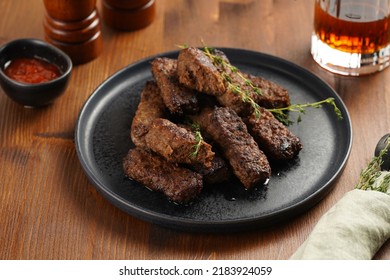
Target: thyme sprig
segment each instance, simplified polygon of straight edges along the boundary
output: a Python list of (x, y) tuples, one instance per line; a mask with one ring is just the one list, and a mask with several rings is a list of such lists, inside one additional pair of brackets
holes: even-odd
[[(253, 82), (242, 74), (237, 67), (232, 65), (224, 58), (214, 53), (215, 48), (207, 47), (203, 42), (203, 53), (210, 58), (210, 59), (215, 66), (219, 66), (222, 76), (228, 84), (228, 89), (241, 97), (242, 101), (250, 104), (254, 111), (255, 117), (259, 118), (261, 114), (260, 110), (260, 106), (252, 97), (253, 92), (258, 95), (262, 95), (261, 89), (253, 84)], [(295, 104), (282, 108), (266, 109), (275, 115), (274, 116), (285, 125), (291, 125), (293, 122), (287, 112), (295, 112), (299, 113), (297, 120), (297, 122), (301, 122), (302, 115), (306, 113), (306, 108), (310, 107), (315, 108), (319, 108), (326, 103), (332, 105), (336, 114), (339, 119), (343, 119), (342, 115), (333, 98), (327, 98), (327, 99), (313, 103), (299, 104)], [(249, 86), (252, 90), (246, 90), (242, 88), (242, 84), (235, 82), (230, 74), (222, 69), (229, 69), (231, 73), (236, 74), (242, 81), (244, 85)], [(179, 45), (178, 47), (183, 49), (188, 47), (188, 45)]]
[(293, 122), (290, 118), (290, 116), (285, 112), (296, 112), (299, 114), (297, 118), (297, 122), (300, 122), (302, 119), (302, 115), (306, 113), (306, 108), (310, 107), (315, 108), (321, 108), (323, 104), (328, 104), (332, 105), (335, 112), (338, 118), (339, 119), (343, 119), (342, 114), (340, 110), (337, 106), (334, 100), (335, 99), (331, 97), (324, 100), (316, 102), (311, 103), (299, 104), (293, 104), (287, 107), (282, 108), (278, 108), (266, 109), (269, 111), (274, 114), (275, 117), (285, 125), (289, 125), (293, 123)]
[(232, 79), (228, 76), (227, 76), (225, 77), (224, 77), (227, 82), (228, 80), (228, 86), (229, 90), (236, 94), (240, 95), (243, 102), (247, 103), (251, 103), (250, 104), (254, 111), (256, 118), (259, 118), (261, 113), (260, 112), (260, 106), (252, 99), (248, 93), (243, 92), (242, 88), (238, 85), (232, 82), (229, 82)]
[(372, 190), (387, 193), (389, 192), (390, 180), (390, 172), (381, 172), (381, 166), (383, 162), (383, 158), (388, 152), (390, 148), (390, 138), (389, 138), (384, 148), (380, 152), (378, 156), (372, 158), (372, 159), (369, 163), (365, 169), (363, 169), (360, 175), (359, 180), (354, 189), (368, 190)]
[(255, 116), (259, 118), (260, 114), (259, 105), (255, 102), (251, 96), (252, 91), (244, 89), (241, 84), (234, 81), (231, 75), (227, 72), (222, 69), (229, 69), (231, 73), (236, 74), (242, 81), (244, 85), (249, 86), (254, 93), (258, 95), (262, 95), (261, 89), (254, 85), (253, 82), (242, 74), (237, 67), (232, 65), (226, 60), (222, 57), (218, 55), (214, 54), (214, 49), (206, 46), (204, 46), (203, 52), (210, 58), (213, 64), (217, 66), (222, 66), (218, 68), (222, 71), (222, 76), (227, 83), (229, 91), (230, 89), (234, 93), (239, 95), (243, 102), (250, 103), (250, 104), (254, 111)]
[(193, 122), (189, 122), (189, 124), (194, 134), (195, 138), (195, 143), (193, 148), (193, 152), (191, 152), (190, 156), (194, 158), (195, 157), (198, 155), (199, 151), (203, 141), (203, 137), (201, 133), (200, 126), (199, 124)]

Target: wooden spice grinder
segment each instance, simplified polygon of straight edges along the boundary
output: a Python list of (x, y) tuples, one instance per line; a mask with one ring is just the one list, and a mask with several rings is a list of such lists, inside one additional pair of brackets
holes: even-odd
[(71, 57), (73, 64), (80, 64), (85, 63), (94, 59), (101, 53), (103, 46), (103, 41), (101, 29), (101, 23), (98, 11), (96, 7), (96, 0), (43, 0), (46, 11), (44, 22), (45, 40), (67, 53)]
[(155, 16), (156, 10), (155, 0), (102, 0), (102, 17), (105, 22), (109, 27), (123, 31), (130, 31), (140, 29), (147, 26), (153, 21)]

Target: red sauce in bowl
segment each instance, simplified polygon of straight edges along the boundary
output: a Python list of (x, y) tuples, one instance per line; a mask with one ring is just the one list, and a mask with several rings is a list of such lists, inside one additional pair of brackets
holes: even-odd
[(41, 59), (33, 58), (18, 58), (11, 61), (4, 71), (7, 76), (16, 81), (25, 83), (34, 84), (46, 82), (54, 79), (60, 76), (60, 71), (58, 67), (52, 64)]

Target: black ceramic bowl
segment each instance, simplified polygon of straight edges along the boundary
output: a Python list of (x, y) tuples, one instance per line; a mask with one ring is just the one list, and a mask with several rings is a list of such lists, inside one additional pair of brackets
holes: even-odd
[[(68, 83), (72, 69), (72, 64), (71, 60), (67, 54), (55, 47), (43, 41), (35, 39), (17, 39), (19, 40), (12, 41), (0, 47), (0, 84), (3, 90), (11, 99), (20, 104), (30, 107), (38, 107), (47, 105), (51, 103), (62, 94), (64, 93)], [(8, 64), (13, 60), (19, 58), (35, 58), (43, 60), (57, 66), (61, 74), (56, 78), (47, 82), (37, 83), (27, 83), (19, 82), (7, 76), (4, 71)]]

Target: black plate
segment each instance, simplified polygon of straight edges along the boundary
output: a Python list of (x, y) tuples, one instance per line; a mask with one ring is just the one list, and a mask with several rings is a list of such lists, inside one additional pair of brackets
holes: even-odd
[[(257, 227), (266, 227), (286, 220), (307, 210), (321, 200), (331, 189), (335, 180), (342, 171), (349, 156), (352, 143), (352, 131), (349, 113), (339, 96), (322, 80), (310, 72), (294, 64), (279, 58), (264, 54), (246, 50), (222, 48), (233, 64), (249, 74), (260, 75), (281, 85), (289, 90), (292, 103), (303, 103), (319, 101), (334, 96), (337, 105), (341, 110), (344, 120), (338, 120), (331, 106), (326, 105), (318, 109), (308, 109), (301, 122), (289, 127), (300, 138), (304, 147), (297, 159), (283, 167), (274, 167), (273, 174), (267, 187), (260, 187), (246, 192), (236, 181), (217, 187), (204, 189), (200, 197), (189, 205), (181, 206), (170, 202), (162, 195), (151, 191), (125, 177), (122, 170), (122, 159), (133, 145), (129, 137), (131, 122), (140, 98), (140, 93), (146, 81), (152, 79), (149, 62), (156, 57), (151, 57), (128, 66), (115, 74), (100, 85), (86, 102), (80, 113), (76, 126), (75, 140), (78, 156), (88, 178), (107, 199), (116, 206), (134, 216), (143, 220), (172, 228), (194, 231), (216, 232), (245, 230)], [(178, 50), (157, 55), (157, 56), (177, 58)]]

